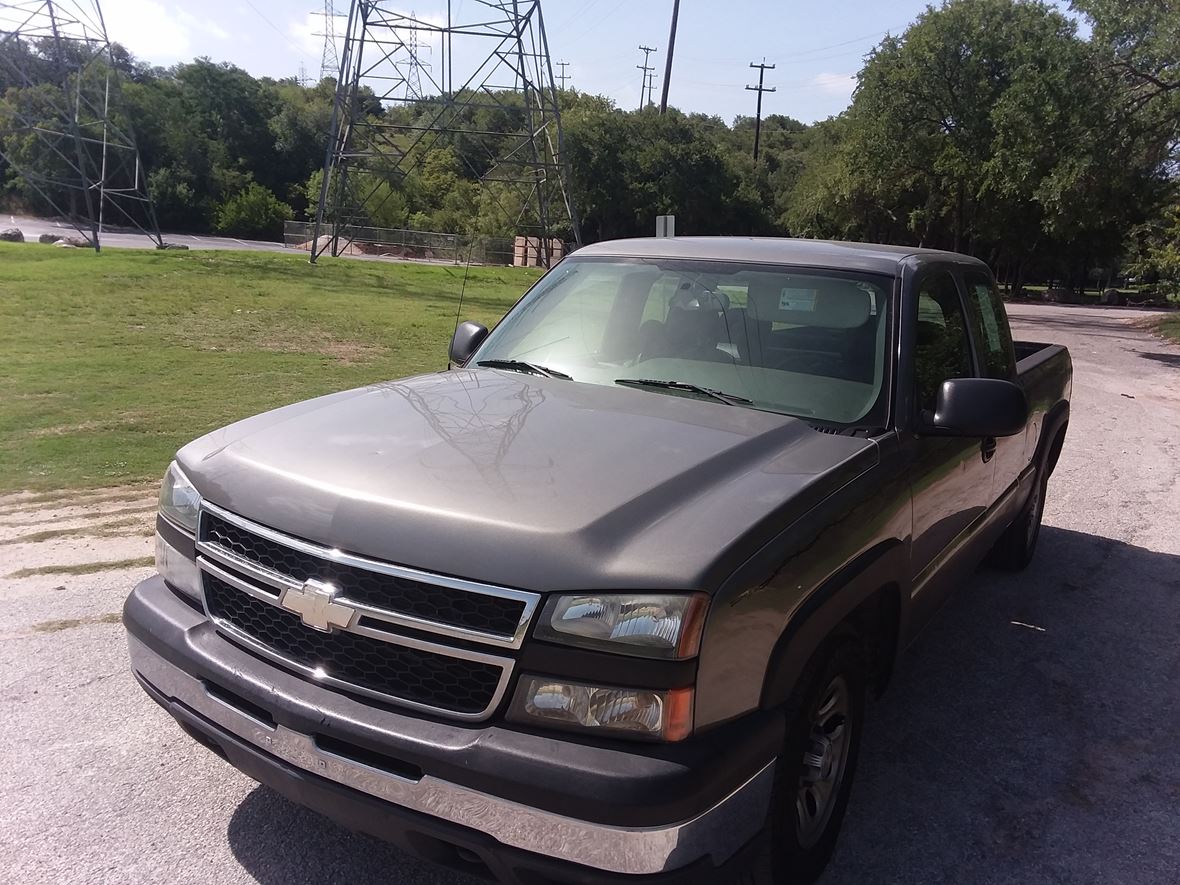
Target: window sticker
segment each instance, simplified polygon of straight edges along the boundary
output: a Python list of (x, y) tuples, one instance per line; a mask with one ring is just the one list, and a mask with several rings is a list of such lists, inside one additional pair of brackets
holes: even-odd
[(788, 287), (784, 287), (780, 292), (779, 309), (786, 311), (814, 312), (818, 290)]
[(998, 323), (991, 300), (991, 292), (989, 287), (981, 285), (975, 285), (975, 291), (985, 331), (989, 350), (994, 353), (1000, 352), (1002, 348)]

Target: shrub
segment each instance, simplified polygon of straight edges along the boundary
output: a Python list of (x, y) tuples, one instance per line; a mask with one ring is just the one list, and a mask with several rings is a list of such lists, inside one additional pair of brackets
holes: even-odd
[(283, 222), (292, 219), (294, 215), (292, 208), (280, 200), (267, 188), (257, 183), (252, 183), (225, 201), (216, 210), (214, 227), (218, 232), (248, 238), (276, 240), (281, 239)]

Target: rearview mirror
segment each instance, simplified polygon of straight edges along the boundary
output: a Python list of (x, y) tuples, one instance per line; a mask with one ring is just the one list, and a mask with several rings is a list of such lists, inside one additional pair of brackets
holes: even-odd
[(1022, 388), (1012, 382), (998, 379), (959, 378), (944, 381), (938, 393), (935, 413), (931, 422), (932, 429), (941, 435), (978, 438), (1012, 436), (1024, 430), (1028, 420), (1029, 410), (1026, 396)]
[(464, 321), (455, 330), (450, 347), (449, 356), (451, 363), (459, 365), (465, 364), (471, 357), (482, 343), (488, 334), (488, 328), (472, 321)]

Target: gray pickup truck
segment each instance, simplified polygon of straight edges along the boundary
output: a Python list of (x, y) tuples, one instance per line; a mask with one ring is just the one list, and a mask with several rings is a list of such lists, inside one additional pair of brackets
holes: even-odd
[(132, 667), (143, 688), (197, 741), (286, 797), (438, 864), (505, 883), (813, 881), (831, 855), (848, 800), (869, 696), (884, 689), (896, 657), (983, 558), (1016, 570), (1033, 557), (1047, 488), (1068, 427), (1072, 364), (1064, 347), (1012, 342), (1004, 308), (985, 264), (958, 254), (898, 247), (768, 239), (672, 238), (610, 242), (587, 247), (555, 266), (492, 330), (466, 322), (455, 331), (448, 370), (322, 397), (246, 419), (185, 445), (167, 471), (161, 491), (155, 576), (136, 586), (124, 609)]

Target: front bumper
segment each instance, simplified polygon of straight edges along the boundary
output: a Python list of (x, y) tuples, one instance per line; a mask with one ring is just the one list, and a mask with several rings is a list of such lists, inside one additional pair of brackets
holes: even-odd
[(682, 873), (695, 880), (742, 860), (743, 849), (764, 829), (773, 778), (773, 749), (781, 738), (781, 725), (773, 718), (744, 724), (740, 731), (668, 747), (591, 743), (485, 725), (477, 727), (408, 715), (361, 702), (298, 677), (257, 658), (219, 636), (206, 619), (179, 598), (157, 576), (137, 586), (124, 609), (132, 667), (145, 690), (192, 734), (250, 776), (347, 825), (395, 842), (428, 859), (509, 881), (525, 881), (520, 869), (556, 881), (608, 881)]

